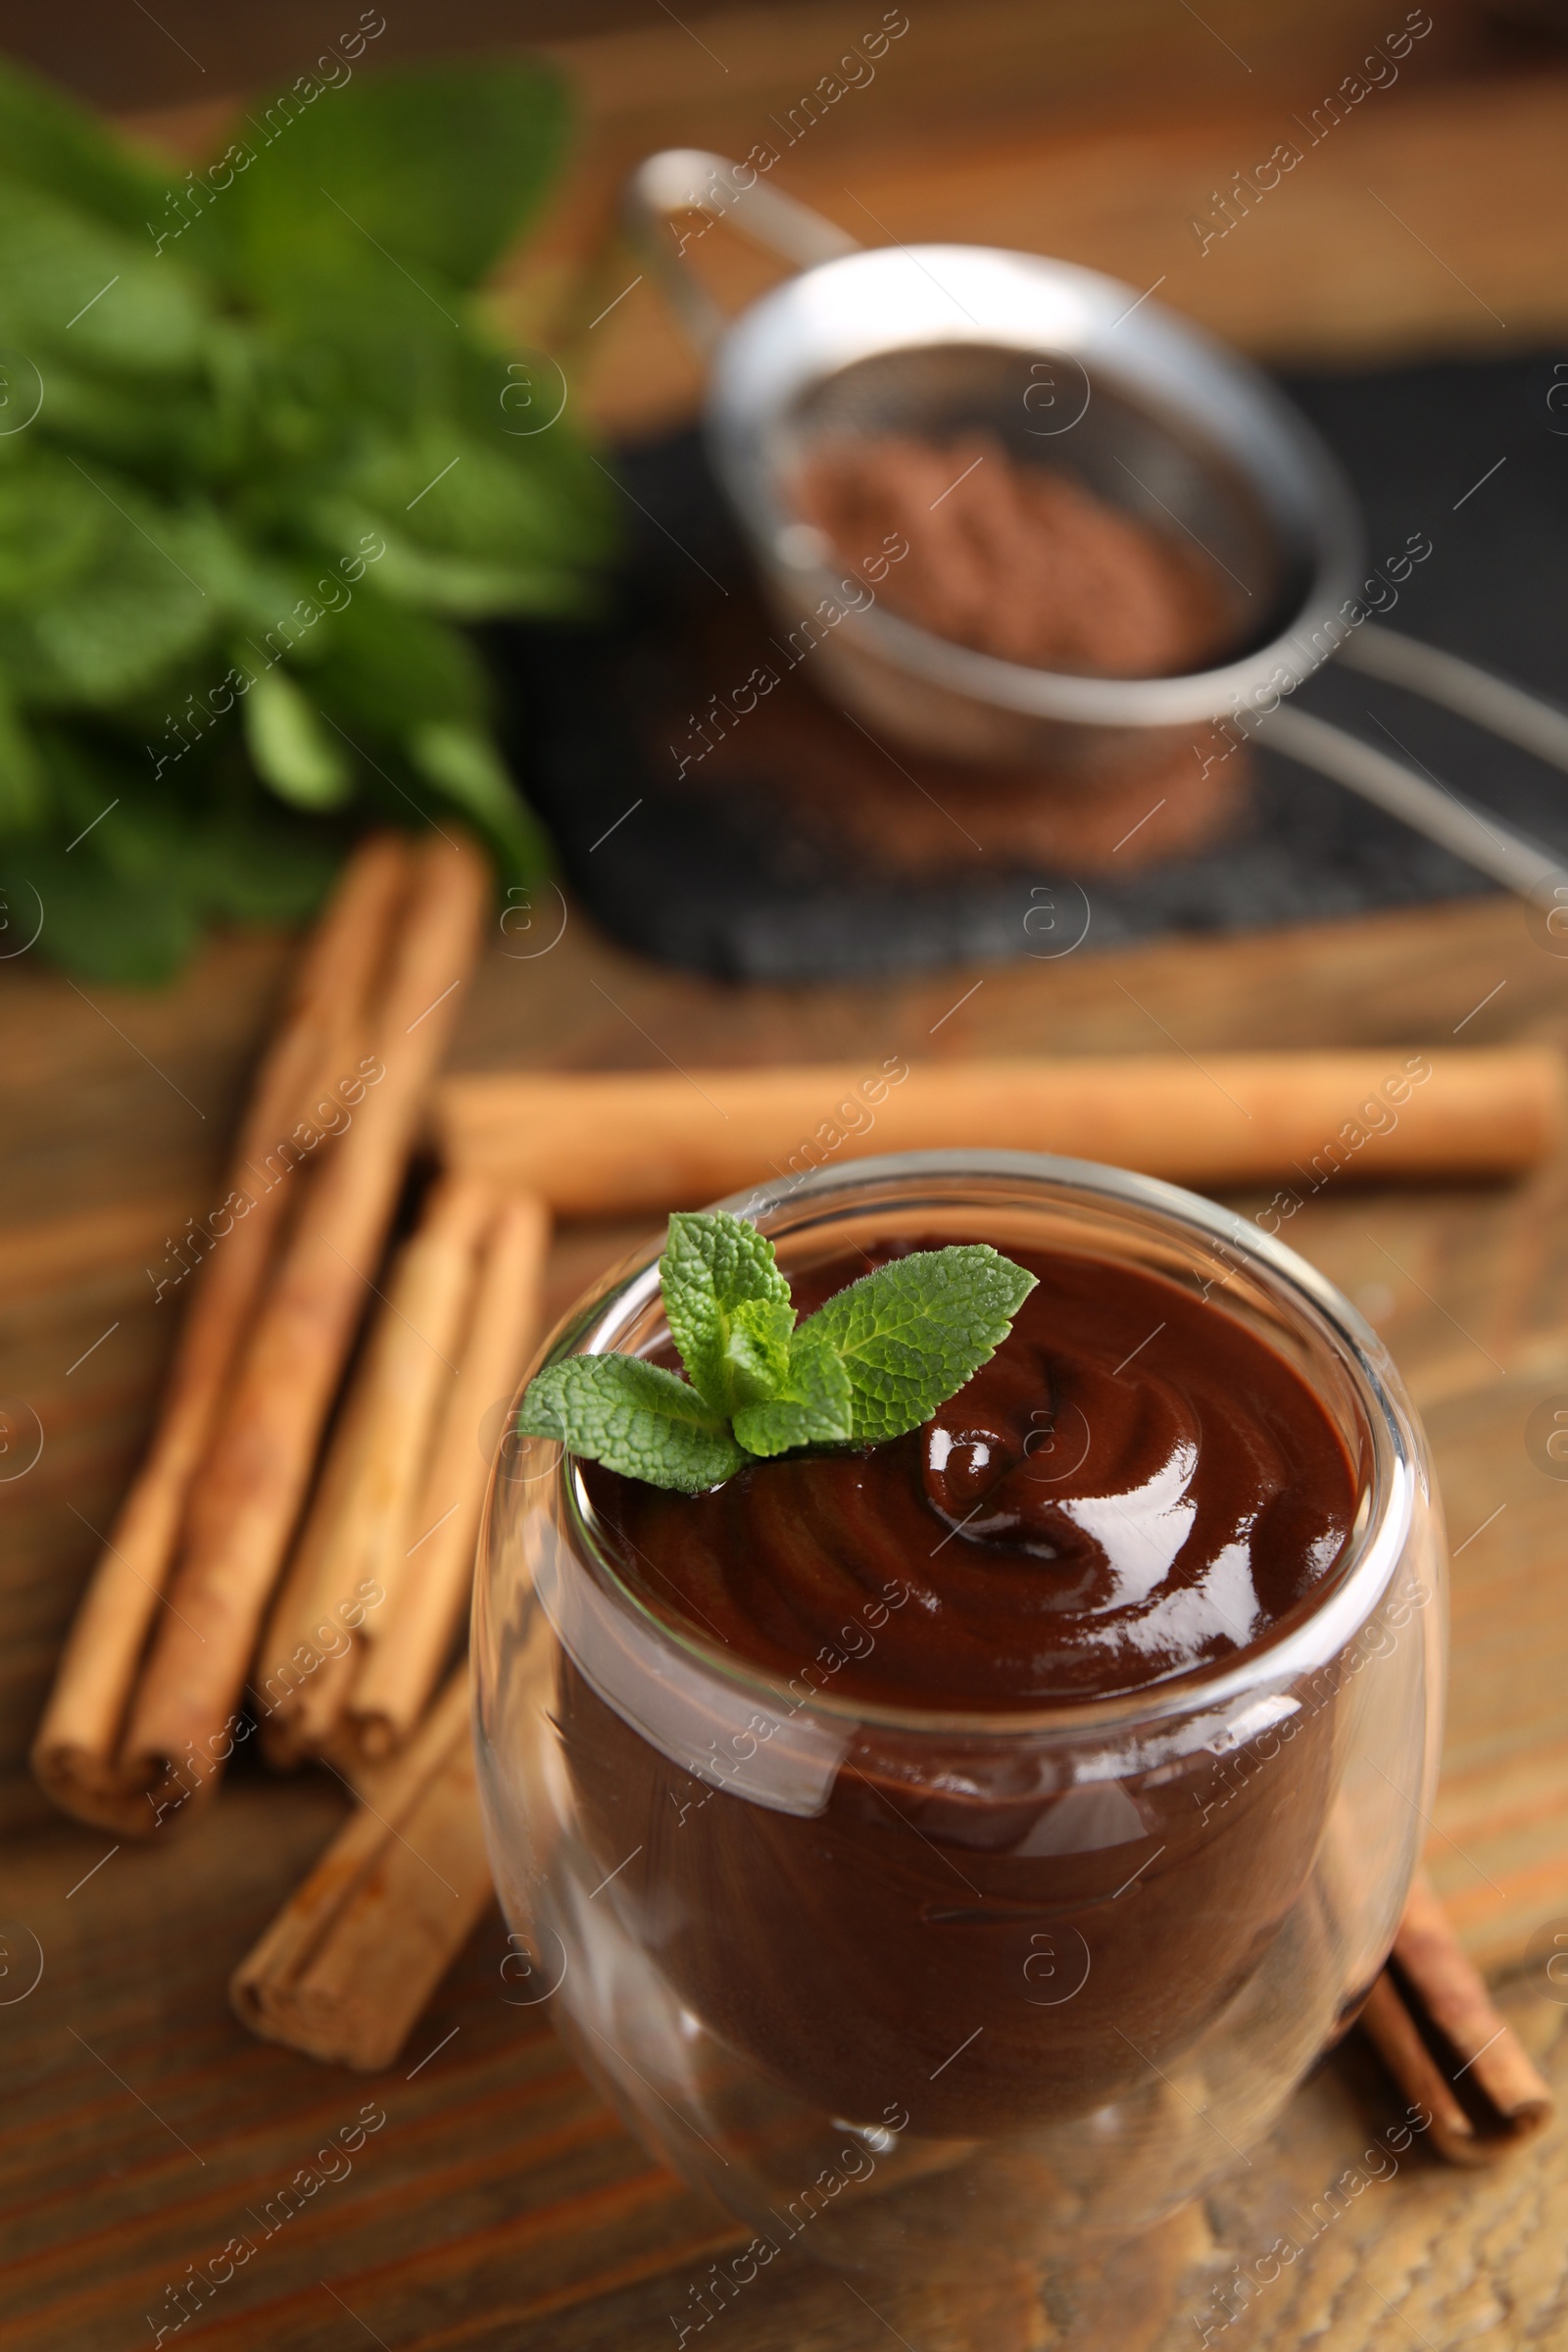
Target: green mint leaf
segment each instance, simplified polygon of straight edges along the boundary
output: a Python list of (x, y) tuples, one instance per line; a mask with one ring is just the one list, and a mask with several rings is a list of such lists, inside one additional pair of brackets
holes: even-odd
[[(439, 294), (480, 282), (544, 199), (570, 128), (567, 88), (553, 68), (519, 58), (380, 70), (374, 49), (350, 69), (330, 53), (276, 96), (257, 95), (238, 126), (238, 138), (254, 157), (212, 208), (212, 224), (246, 286), (289, 318), (312, 313), (337, 288), (365, 280), (364, 247), (379, 253), (388, 285), (400, 269), (425, 289), (434, 276)], [(202, 249), (194, 230), (186, 244)]]
[(1037, 1280), (988, 1245), (961, 1245), (911, 1254), (875, 1270), (833, 1298), (800, 1328), (828, 1341), (846, 1371), (852, 1394), (852, 1438), (860, 1442), (885, 1440), (916, 1428), (969, 1380), (1006, 1336), (1013, 1316)]
[[(784, 1368), (779, 1340), (786, 1339), (795, 1319), (787, 1282), (777, 1267), (772, 1245), (749, 1222), (724, 1212), (672, 1214), (665, 1249), (660, 1262), (662, 1287), (669, 1331), (696, 1392), (715, 1412), (725, 1415), (762, 1400)], [(781, 1310), (771, 1318), (739, 1310), (763, 1305)]]
[(777, 1298), (755, 1298), (743, 1300), (733, 1311), (723, 1359), (733, 1410), (765, 1402), (787, 1392), (795, 1309)]
[(97, 116), (76, 105), (61, 89), (8, 59), (0, 71), (0, 148), (9, 179), (28, 182), (91, 216), (143, 237), (146, 215), (163, 202), (169, 167), (123, 144)]
[(354, 774), (343, 741), (326, 727), (312, 701), (281, 666), (261, 672), (253, 681), (242, 707), (245, 740), (258, 771), (282, 800), (304, 808), (320, 811), (338, 807), (353, 794)]
[(515, 1425), (521, 1433), (559, 1439), (571, 1452), (595, 1460), (624, 1476), (691, 1494), (715, 1487), (745, 1465), (748, 1456), (729, 1432), (725, 1419), (710, 1410), (694, 1389), (671, 1372), (629, 1355), (612, 1354), (571, 1358), (538, 1375), (525, 1393)]
[(820, 1318), (812, 1317), (793, 1333), (784, 1379), (775, 1397), (738, 1410), (734, 1416), (734, 1433), (749, 1453), (767, 1457), (806, 1446), (843, 1444), (854, 1438), (854, 1400), (850, 1375), (827, 1334), (816, 1327)]
[(453, 801), (506, 852), (511, 868), (532, 876), (548, 871), (550, 860), (547, 839), (515, 789), (496, 748), (482, 727), (438, 721), (414, 729), (405, 747), (414, 765)]

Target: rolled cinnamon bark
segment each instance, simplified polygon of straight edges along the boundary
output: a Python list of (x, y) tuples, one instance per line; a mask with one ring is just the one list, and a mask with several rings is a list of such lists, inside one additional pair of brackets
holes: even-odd
[(436, 1093), (436, 1128), (448, 1165), (540, 1193), (559, 1216), (585, 1217), (697, 1205), (727, 1193), (867, 1153), (960, 1147), (1054, 1152), (1110, 1162), (1184, 1183), (1216, 1186), (1279, 1181), (1303, 1199), (1327, 1182), (1387, 1177), (1511, 1174), (1558, 1150), (1568, 1124), (1563, 1059), (1544, 1046), (1424, 1053), (1396, 1048), (1362, 1052), (1054, 1059), (854, 1064), (737, 1070), (574, 1074), (541, 1071), (448, 1078)]
[(342, 1671), (345, 1651), (382, 1620), (409, 1540), (407, 1530), (436, 1429), (459, 1379), (460, 1337), (472, 1305), (481, 1229), (494, 1218), (494, 1195), (484, 1186), (456, 1178), (432, 1188), (417, 1229), (397, 1257), (299, 1545), (296, 1561), (275, 1603), (252, 1678), (253, 1696), (266, 1712), (263, 1743), (274, 1761), (287, 1762), (327, 1744), (353, 1676)]
[(32, 1751), (33, 1770), (54, 1801), (82, 1820), (130, 1834), (152, 1827), (140, 1777), (125, 1777), (117, 1760), (128, 1703), (153, 1621), (164, 1603), (190, 1487), (210, 1441), (219, 1406), (302, 1180), (286, 1154), (301, 1122), (312, 1117), (319, 1094), (354, 1075), (354, 1057), (372, 981), (384, 958), (410, 867), (409, 851), (396, 837), (376, 837), (356, 852), (304, 954), (280, 1028), (262, 1061), (228, 1175), (226, 1200), (210, 1222), (226, 1215), (229, 1224), (196, 1274), (195, 1290), (181, 1328), (149, 1452), (122, 1504), (73, 1624)]
[[(315, 1757), (324, 1758), (333, 1768), (347, 1772), (352, 1758), (341, 1734), (343, 1715), (359, 1662), (351, 1638), (343, 1647), (321, 1655), (321, 1661), (295, 1691), (292, 1705), (284, 1716), (266, 1712), (272, 1702), (267, 1696), (269, 1685), (257, 1675), (250, 1684), (253, 1698), (263, 1712), (262, 1739), (266, 1761), (277, 1768), (289, 1768)], [(352, 1638), (371, 1603), (354, 1598), (346, 1604), (344, 1616), (333, 1620)]]
[(252, 2032), (314, 2056), (368, 2071), (388, 2065), (491, 1897), (491, 1880), (476, 1797), (466, 1667), (453, 1677), (413, 1745), (349, 1821), (230, 1980), (232, 2005)]
[(354, 1593), (338, 1573), (339, 1539), (359, 1482), (373, 1430), (376, 1399), (372, 1385), (362, 1376), (354, 1381), (341, 1407), (293, 1556), (281, 1584), (249, 1679), (252, 1698), (260, 1714), (263, 1747), (269, 1761), (280, 1767), (293, 1766), (314, 1752), (338, 1716), (353, 1678), (352, 1638), (373, 1596)]
[(417, 1120), (476, 953), (489, 873), (477, 850), (436, 844), (416, 852), (413, 886), (393, 964), (378, 994), (375, 1058), (381, 1070), (326, 1163), (316, 1170), (240, 1362), (191, 1504), (183, 1552), (130, 1714), (122, 1758), (126, 1780), (148, 1791), (149, 1826), (210, 1788), (244, 1726), (239, 1710), (247, 1667), (308, 1484), (322, 1425), (369, 1291)]
[(408, 1544), (393, 1547), (381, 1570), (386, 1599), (365, 1622), (365, 1652), (346, 1707), (347, 1730), (360, 1756), (382, 1757), (408, 1738), (434, 1689), (466, 1612), (471, 1588), (474, 1549), (490, 1464), (478, 1440), (486, 1412), (514, 1392), (537, 1335), (550, 1228), (548, 1212), (536, 1196), (519, 1196), (501, 1206), (482, 1255), (472, 1319), (414, 1512), (407, 1523)]
[(1402, 2091), (1429, 2114), (1432, 2143), (1447, 2161), (1473, 2168), (1494, 2162), (1543, 2131), (1554, 2109), (1548, 2085), (1491, 2001), (1485, 1983), (1460, 1946), (1425, 1873), (1416, 1874), (1389, 1966), (1374, 1986), (1359, 2020)]

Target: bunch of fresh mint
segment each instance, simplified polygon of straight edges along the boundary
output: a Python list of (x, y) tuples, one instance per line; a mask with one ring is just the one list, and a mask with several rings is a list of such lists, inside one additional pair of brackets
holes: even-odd
[(1037, 1279), (987, 1245), (957, 1245), (895, 1259), (857, 1281), (800, 1323), (771, 1243), (750, 1223), (723, 1212), (673, 1215), (660, 1268), (666, 1321), (689, 1380), (637, 1357), (615, 1354), (571, 1357), (537, 1376), (524, 1395), (517, 1425), (521, 1433), (557, 1439), (570, 1451), (656, 1486), (693, 1494), (714, 1488), (752, 1460), (807, 1447), (862, 1444), (890, 1439), (920, 1426), (991, 1357)]
[(0, 64), (0, 906), (10, 950), (43, 909), (39, 953), (102, 978), (153, 981), (174, 970), (211, 919), (297, 919), (317, 901), (346, 841), (366, 822), (466, 819), (489, 841), (508, 878), (526, 879), (543, 846), (498, 754), (486, 673), (465, 624), (495, 614), (571, 614), (590, 605), (613, 537), (609, 481), (573, 434), (558, 370), (486, 332), (475, 295), (554, 181), (567, 130), (564, 92), (550, 70), (513, 60), (372, 74), (365, 31), (335, 80), (301, 74), (288, 92), (246, 108), (221, 154), (195, 172), (133, 148), (45, 84)]

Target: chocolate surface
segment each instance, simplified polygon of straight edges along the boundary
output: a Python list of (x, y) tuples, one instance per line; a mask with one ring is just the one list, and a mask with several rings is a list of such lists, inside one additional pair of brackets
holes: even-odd
[[(1090, 1257), (1017, 1253), (1041, 1278), (1001, 1350), (924, 1431), (869, 1451), (759, 1464), (709, 1497), (681, 1498), (588, 1469), (591, 1495), (629, 1579), (657, 1613), (788, 1681), (807, 1707), (817, 1690), (899, 1705), (911, 1728), (852, 1727), (815, 1813), (776, 1809), (726, 1787), (735, 1760), (788, 1735), (788, 1712), (676, 1750), (647, 1740), (564, 1654), (552, 1711), (601, 1898), (718, 2041), (825, 2114), (859, 2121), (904, 2107), (916, 2134), (965, 2138), (1006, 2134), (1146, 2093), (1276, 1950), (1291, 1982), (1310, 1981), (1324, 1923), (1304, 1890), (1333, 1794), (1341, 1698), (1334, 1668), (1283, 1708), (1254, 1757), (1200, 1733), (1168, 1754), (1138, 1739), (1082, 1768), (1070, 1740), (1006, 1730), (1009, 1710), (1146, 1687), (1256, 1642), (1320, 1585), (1340, 1550), (1355, 1505), (1351, 1466), (1322, 1408), (1295, 1371), (1224, 1309), (1154, 1277)], [(803, 1313), (865, 1268), (858, 1257), (793, 1279)], [(922, 1732), (913, 1721), (928, 1706), (994, 1715), (995, 1730)]]
[[(876, 1447), (758, 1462), (707, 1496), (683, 1497), (588, 1466), (588, 1491), (627, 1579), (653, 1607), (788, 1682), (829, 1642), (848, 1653), (833, 1682), (839, 1695), (956, 1710), (1009, 1708), (1135, 1690), (1251, 1644), (1298, 1604), (1338, 1557), (1354, 1512), (1355, 1478), (1339, 1437), (1298, 1374), (1227, 1310), (1152, 1274), (1089, 1256), (1015, 1252), (1039, 1279), (1001, 1349), (924, 1428)], [(867, 1269), (859, 1253), (810, 1270), (792, 1285), (803, 1316)], [(858, 1613), (892, 1585), (907, 1586), (909, 1601), (870, 1640)]]

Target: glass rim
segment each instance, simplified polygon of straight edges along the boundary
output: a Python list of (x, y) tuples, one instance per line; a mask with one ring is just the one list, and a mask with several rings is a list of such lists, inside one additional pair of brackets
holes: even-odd
[[(835, 1200), (905, 1178), (944, 1181), (996, 1178), (1048, 1188), (1063, 1206), (1083, 1197), (1153, 1215), (1172, 1228), (1224, 1244), (1327, 1341), (1349, 1379), (1371, 1439), (1371, 1471), (1357, 1470), (1357, 1530), (1353, 1530), (1315, 1605), (1306, 1605), (1243, 1649), (1127, 1692), (1003, 1711), (902, 1706), (815, 1690), (804, 1704), (781, 1678), (732, 1657), (656, 1612), (626, 1582), (600, 1531), (574, 1460), (564, 1448), (549, 1475), (564, 1498), (567, 1530), (618, 1602), (700, 1670), (785, 1717), (804, 1714), (920, 1737), (962, 1737), (984, 1741), (1114, 1733), (1219, 1710), (1320, 1669), (1346, 1649), (1386, 1593), (1407, 1544), (1414, 1516), (1417, 1444), (1413, 1416), (1396, 1369), (1377, 1334), (1338, 1288), (1294, 1250), (1222, 1205), (1176, 1185), (1113, 1165), (1058, 1155), (974, 1149), (869, 1154), (735, 1193), (712, 1205), (770, 1229), (769, 1212), (807, 1204), (825, 1212)], [(606, 1278), (606, 1288), (559, 1328), (539, 1365), (572, 1353), (621, 1352), (617, 1338), (658, 1298), (661, 1238), (655, 1236)]]

